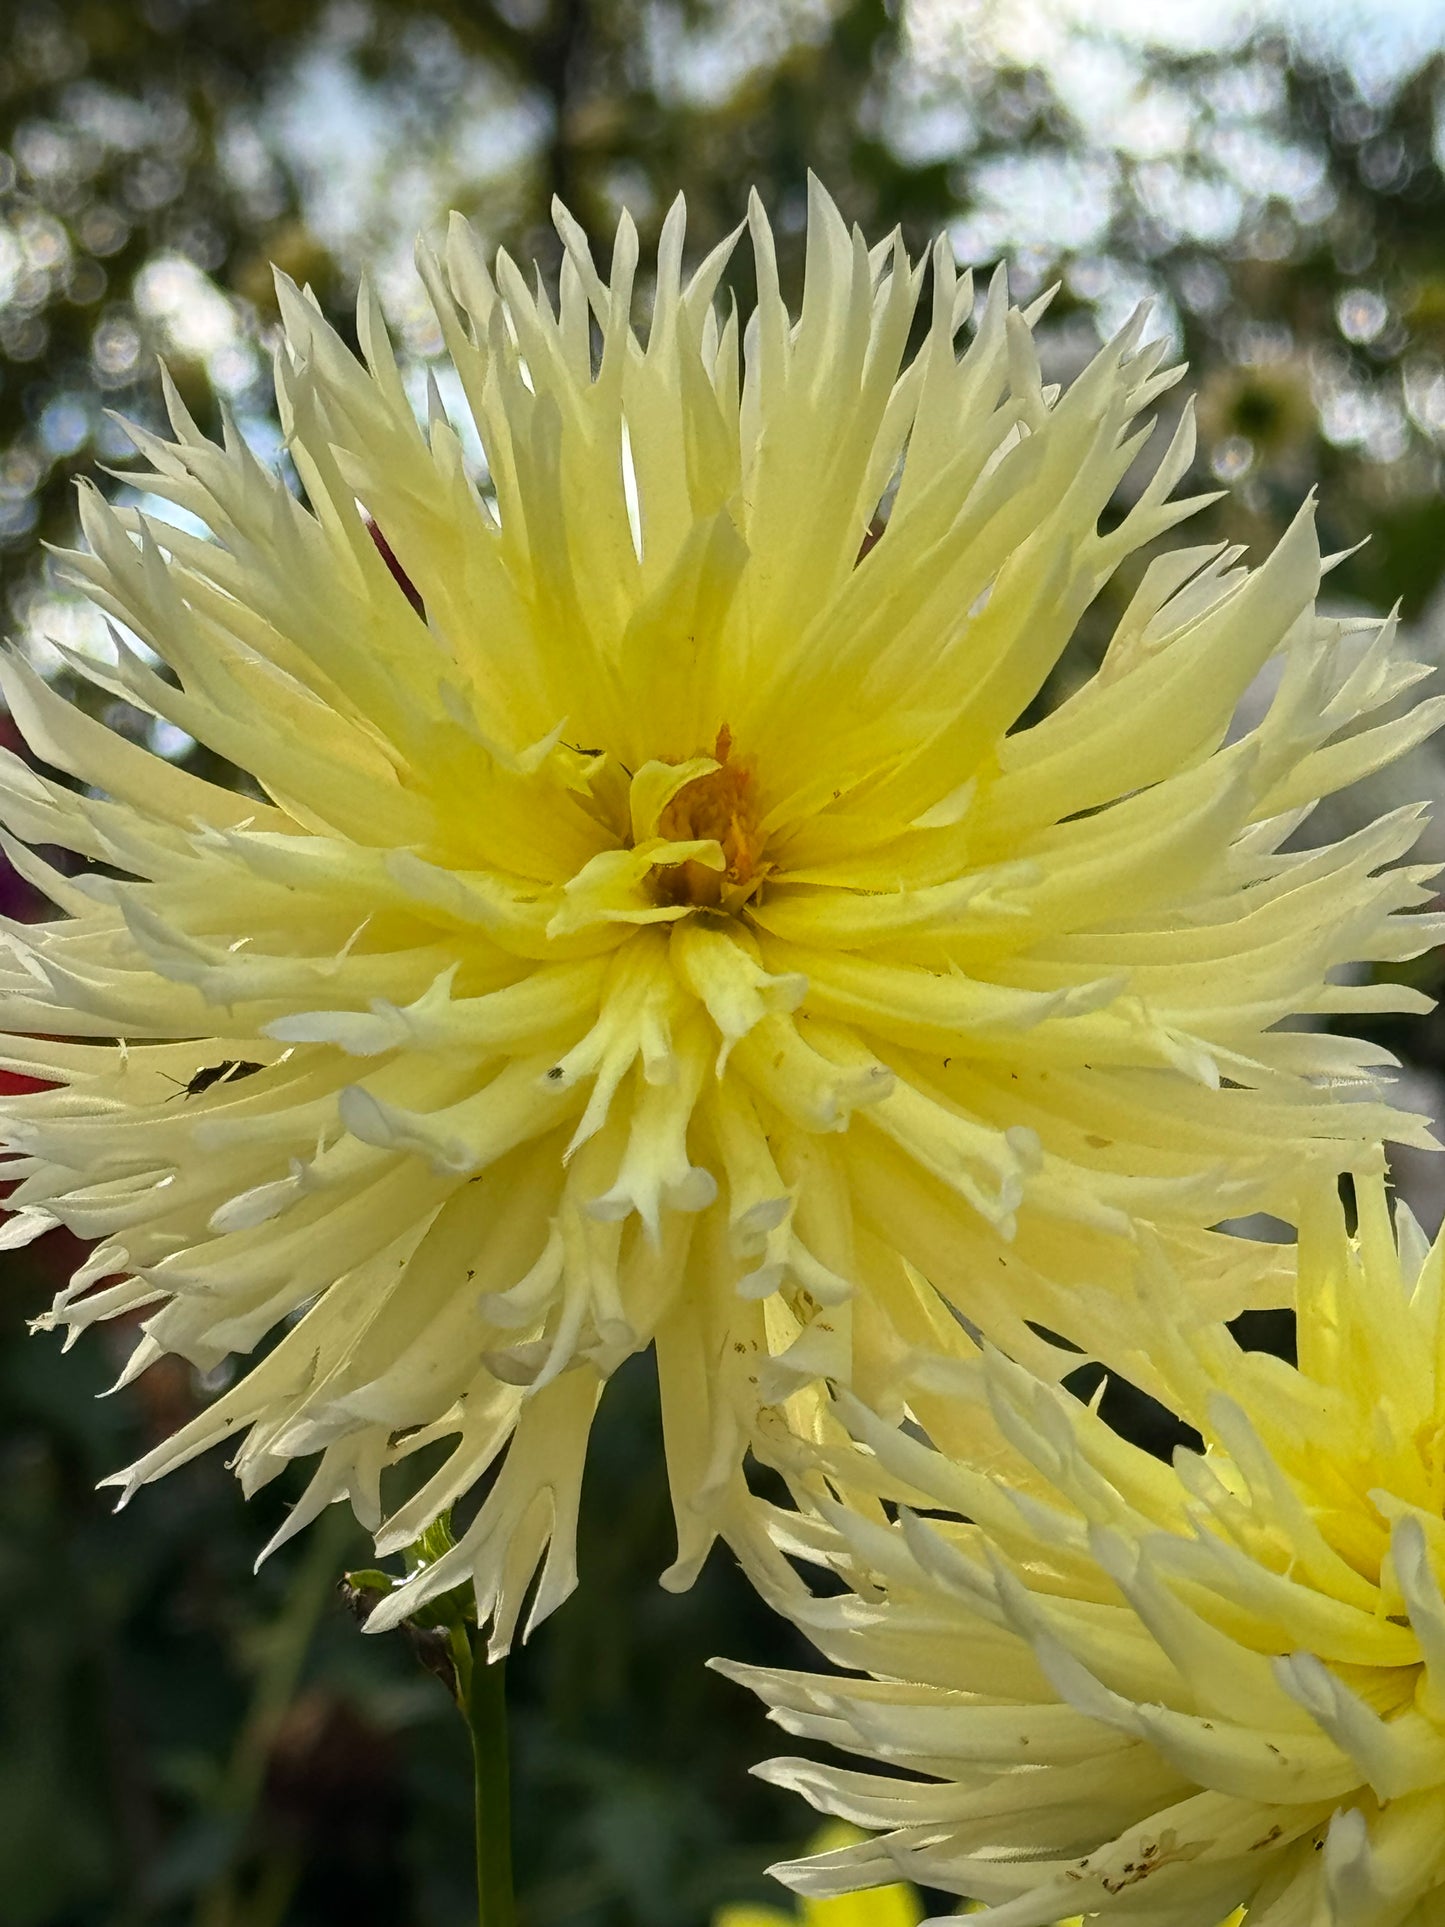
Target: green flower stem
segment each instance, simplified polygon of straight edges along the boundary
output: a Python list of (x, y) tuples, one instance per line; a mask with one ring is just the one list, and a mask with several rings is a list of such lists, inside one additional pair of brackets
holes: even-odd
[(453, 1650), (457, 1663), (457, 1699), (470, 1733), (474, 1775), (475, 1847), (479, 1927), (515, 1927), (510, 1810), (510, 1784), (504, 1661), (487, 1662), (485, 1633), (460, 1625), (453, 1633)]
[[(404, 1624), (416, 1655), (429, 1672), (445, 1681), (468, 1727), (473, 1759), (475, 1861), (479, 1927), (515, 1927), (510, 1808), (510, 1781), (504, 1661), (488, 1663), (486, 1634), (469, 1619), (472, 1608), (463, 1586), (430, 1599)], [(455, 1548), (448, 1513), (434, 1521), (405, 1555), (411, 1577)], [(365, 1570), (346, 1574), (345, 1591), (363, 1623), (374, 1604), (398, 1582), (382, 1571)]]

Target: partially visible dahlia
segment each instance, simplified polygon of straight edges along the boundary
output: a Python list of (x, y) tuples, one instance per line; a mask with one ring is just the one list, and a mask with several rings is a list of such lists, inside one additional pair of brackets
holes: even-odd
[(1093, 1408), (993, 1353), (953, 1371), (976, 1374), (982, 1406), (970, 1464), (952, 1463), (844, 1398), (844, 1413), (858, 1434), (852, 1480), (906, 1493), (937, 1516), (820, 1500), (812, 1516), (772, 1515), (776, 1544), (841, 1576), (852, 1589), (814, 1597), (774, 1546), (753, 1549), (760, 1585), (851, 1678), (732, 1668), (764, 1696), (783, 1727), (885, 1765), (886, 1776), (785, 1759), (760, 1769), (826, 1811), (883, 1831), (879, 1839), (772, 1870), (803, 1891), (825, 1894), (907, 1878), (983, 1899), (991, 1927), (1044, 1927), (1067, 1909), (1137, 1927), (1211, 1927), (1238, 1905), (1246, 1927), (1440, 1927), (1445, 1904), (1445, 1237), (1430, 1250), (1402, 1206), (1397, 1249), (1381, 1184), (1359, 1186), (1360, 1237), (1351, 1241), (1333, 1195), (1306, 1214), (1299, 1253), (1298, 1368), (1240, 1348), (1223, 1326), (1172, 1319), (1177, 1293), (1157, 1264), (1139, 1318), (1174, 1408), (1203, 1435), (1203, 1453), (1179, 1448), (1171, 1468), (1119, 1437)]
[[(302, 501), (234, 435), (210, 445), (172, 394), (173, 443), (140, 432), (145, 488), (183, 510), (184, 528), (82, 494), (88, 550), (70, 563), (98, 604), (148, 647), (76, 671), (251, 773), (244, 791), (202, 782), (103, 727), (13, 661), (4, 682), (33, 750), (79, 788), (5, 762), (0, 801), (16, 834), (90, 860), (79, 877), (16, 854), (65, 915), (6, 937), (7, 1061), (60, 1087), (3, 1106), (21, 1238), (59, 1222), (99, 1244), (54, 1308), (64, 1327), (143, 1310), (131, 1375), (167, 1351), (207, 1368), (275, 1342), (228, 1393), (121, 1477), (127, 1490), (222, 1440), (250, 1490), (300, 1456), (322, 1457), (288, 1532), (343, 1497), (394, 1552), (491, 1471), (495, 1482), (458, 1544), (372, 1617), (379, 1626), (468, 1575), (503, 1648), (537, 1568), (534, 1618), (568, 1592), (586, 1440), (602, 1385), (630, 1353), (655, 1345), (684, 1584), (740, 1490), (739, 1463), (761, 1402), (808, 1398), (824, 1374), (886, 1408), (909, 1358), (959, 1332), (943, 1301), (1046, 1370), (1058, 1356), (1028, 1321), (1117, 1357), (1136, 1223), (1152, 1221), (1216, 1310), (1287, 1292), (1278, 1254), (1208, 1230), (1230, 1212), (1292, 1212), (1302, 1177), (1379, 1163), (1375, 1140), (1424, 1132), (1379, 1101), (1340, 1102), (1384, 1056), (1281, 1018), (1396, 1006), (1336, 966), (1412, 955), (1427, 942), (1407, 811), (1324, 850), (1280, 852), (1312, 801), (1416, 741), (1434, 709), (1361, 726), (1413, 680), (1384, 628), (1316, 618), (1321, 561), (1308, 508), (1256, 573), (1214, 548), (1162, 554), (1146, 569), (1100, 667), (1044, 719), (1027, 721), (1081, 615), (1122, 561), (1190, 512), (1169, 498), (1192, 456), (1189, 414), (1127, 515), (1099, 522), (1149, 432), (1135, 420), (1176, 377), (1135, 320), (1062, 395), (1043, 383), (1029, 323), (998, 283), (961, 353), (971, 296), (940, 243), (920, 349), (904, 361), (923, 275), (896, 239), (871, 250), (814, 191), (801, 314), (788, 314), (761, 208), (749, 215), (759, 306), (745, 327), (715, 300), (731, 241), (684, 281), (682, 203), (664, 224), (644, 343), (633, 329), (636, 234), (624, 219), (607, 283), (565, 211), (559, 311), (458, 222), (441, 263), (422, 257), (469, 420), (455, 426), (436, 388), (419, 425), (371, 296), (359, 303), (360, 362), (286, 283), (276, 389)], [(1235, 699), (1272, 656), (1279, 692), (1260, 725), (1227, 744)], [(416, 1491), (380, 1493), (382, 1469), (443, 1438), (450, 1456)]]

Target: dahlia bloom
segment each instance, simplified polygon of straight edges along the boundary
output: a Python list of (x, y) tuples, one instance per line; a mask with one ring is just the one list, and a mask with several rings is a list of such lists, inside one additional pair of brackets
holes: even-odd
[(803, 1890), (825, 1894), (906, 1876), (981, 1899), (995, 1927), (1044, 1927), (1068, 1907), (1146, 1927), (1211, 1927), (1236, 1906), (1248, 1927), (1437, 1927), (1445, 1904), (1445, 1238), (1430, 1249), (1402, 1205), (1396, 1245), (1381, 1184), (1359, 1186), (1360, 1232), (1352, 1241), (1333, 1195), (1306, 1211), (1299, 1252), (1298, 1367), (1241, 1349), (1222, 1325), (1170, 1319), (1179, 1296), (1157, 1260), (1142, 1282), (1152, 1358), (1178, 1413), (1202, 1433), (1204, 1451), (1177, 1450), (1172, 1469), (1115, 1434), (1093, 1408), (992, 1352), (954, 1370), (975, 1375), (993, 1431), (980, 1427), (971, 1463), (953, 1463), (844, 1399), (872, 1481), (940, 1514), (821, 1502), (812, 1517), (774, 1516), (777, 1543), (844, 1576), (853, 1591), (814, 1598), (775, 1547), (754, 1553), (760, 1583), (833, 1660), (865, 1678), (741, 1670), (785, 1728), (887, 1764), (889, 1777), (783, 1759), (761, 1770), (826, 1810), (884, 1832), (880, 1839), (772, 1870)]
[[(459, 1542), (372, 1615), (377, 1627), (468, 1576), (503, 1648), (535, 1574), (534, 1619), (569, 1591), (585, 1443), (603, 1383), (629, 1354), (655, 1346), (684, 1584), (741, 1495), (740, 1460), (761, 1404), (810, 1400), (822, 1375), (896, 1405), (911, 1356), (957, 1340), (947, 1301), (1041, 1370), (1059, 1361), (1028, 1320), (1116, 1357), (1136, 1225), (1151, 1221), (1219, 1312), (1288, 1292), (1279, 1253), (1210, 1231), (1229, 1212), (1292, 1211), (1303, 1174), (1379, 1164), (1378, 1138), (1424, 1134), (1368, 1091), (1382, 1052), (1277, 1024), (1292, 1014), (1382, 1008), (1403, 993), (1335, 981), (1339, 964), (1412, 955), (1429, 939), (1407, 810), (1322, 850), (1281, 849), (1312, 801), (1416, 741), (1436, 710), (1384, 711), (1413, 678), (1384, 628), (1316, 618), (1321, 561), (1308, 508), (1257, 571), (1198, 546), (1150, 563), (1099, 667), (1043, 719), (1026, 721), (1085, 610), (1120, 563), (1188, 514), (1189, 413), (1122, 518), (1099, 521), (1150, 432), (1137, 419), (1176, 378), (1135, 320), (1062, 395), (1042, 381), (1030, 324), (998, 282), (965, 345), (970, 293), (939, 244), (921, 347), (905, 359), (924, 272), (894, 239), (871, 251), (814, 192), (801, 313), (783, 305), (766, 218), (749, 214), (759, 304), (745, 328), (715, 300), (732, 241), (683, 279), (681, 203), (663, 226), (645, 341), (633, 329), (637, 236), (624, 219), (606, 281), (565, 211), (559, 308), (457, 222), (440, 260), (421, 256), (456, 378), (419, 424), (371, 295), (358, 305), (359, 361), (284, 280), (276, 394), (303, 500), (231, 433), (212, 446), (171, 393), (174, 441), (137, 431), (142, 488), (182, 510), (183, 528), (82, 492), (87, 550), (68, 566), (118, 624), (115, 663), (73, 662), (87, 681), (193, 736), (253, 779), (237, 790), (198, 779), (104, 727), (13, 660), (4, 687), (33, 750), (79, 788), (4, 762), (0, 801), (15, 835), (92, 861), (78, 877), (14, 848), (64, 916), (8, 935), (0, 976), (11, 1063), (57, 1087), (2, 1106), (20, 1239), (60, 1222), (97, 1244), (52, 1313), (69, 1332), (123, 1312), (145, 1314), (128, 1377), (167, 1352), (205, 1368), (270, 1347), (195, 1421), (119, 1476), (126, 1491), (222, 1440), (248, 1490), (320, 1453), (288, 1532), (344, 1498), (393, 1553), (487, 1474), (494, 1482)], [(1271, 656), (1283, 669), (1268, 713), (1236, 742), (1226, 736), (1238, 695)], [(382, 1470), (442, 1439), (450, 1455), (415, 1491), (380, 1492)]]

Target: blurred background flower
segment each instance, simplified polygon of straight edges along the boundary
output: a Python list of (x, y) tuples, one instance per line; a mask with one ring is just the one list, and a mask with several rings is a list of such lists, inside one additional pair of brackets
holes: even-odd
[[(227, 0), (13, 0), (0, 11), (0, 585), (6, 628), (47, 675), (60, 673), (54, 640), (106, 653), (105, 629), (47, 578), (41, 541), (73, 538), (72, 478), (128, 453), (108, 408), (160, 425), (159, 351), (209, 432), (227, 407), (259, 456), (284, 462), (267, 380), (274, 258), (346, 329), (360, 267), (374, 270), (420, 403), (439, 343), (410, 266), (410, 236), (458, 205), (491, 241), (554, 263), (546, 204), (560, 190), (599, 241), (628, 206), (650, 248), (672, 194), (684, 188), (698, 253), (724, 232), (753, 182), (776, 215), (786, 286), (796, 294), (808, 165), (874, 237), (899, 221), (913, 250), (945, 226), (965, 264), (1012, 256), (1020, 296), (1062, 282), (1039, 337), (1049, 379), (1067, 378), (1142, 293), (1205, 393), (1198, 484), (1225, 474), (1235, 486), (1197, 537), (1247, 542), (1256, 561), (1316, 482), (1326, 551), (1371, 539), (1326, 581), (1334, 609), (1382, 612), (1400, 597), (1410, 653), (1445, 656), (1445, 183), (1441, 174), (1445, 23), (1437, 0), (1205, 0), (1189, 10), (1113, 0)], [(245, 1517), (220, 1464), (193, 1465), (115, 1522), (92, 1485), (215, 1395), (225, 1377), (177, 1370), (96, 1404), (131, 1339), (66, 1360), (22, 1330), (71, 1266), (53, 1238), (9, 1266), (0, 1342), (0, 1575), (9, 1614), (0, 1678), (0, 1890), (14, 1927), (311, 1927), (450, 1927), (469, 1918), (464, 1737), (443, 1693), (388, 1639), (360, 1640), (331, 1599), (330, 1577), (365, 1541), (288, 1548), (257, 1580), (248, 1571), (265, 1504), (278, 1524), (294, 1491), (278, 1487)], [(638, 1580), (670, 1556), (666, 1505), (648, 1366), (623, 1372), (593, 1446), (580, 1595), (514, 1664), (525, 1927), (699, 1927), (728, 1899), (778, 1905), (759, 1869), (804, 1843), (790, 1802), (744, 1775), (767, 1748), (759, 1713), (701, 1667), (712, 1652), (784, 1666), (804, 1657), (720, 1558), (681, 1600)], [(1407, 1059), (1406, 1107), (1442, 1112), (1445, 1018), (1379, 1021), (1373, 1034)], [(205, 773), (221, 775), (180, 731), (114, 704), (108, 720)], [(1424, 750), (1361, 813), (1444, 789), (1439, 753)], [(1420, 1153), (1402, 1172), (1418, 1217), (1433, 1228), (1445, 1197), (1439, 1161)], [(5, 915), (38, 916), (18, 879), (0, 877)], [(1128, 1416), (1137, 1437), (1167, 1443), (1164, 1421), (1142, 1405)], [(1102, 640), (1120, 609), (1111, 590), (1085, 621)], [(1399, 967), (1424, 988), (1439, 988), (1430, 963)], [(1287, 1347), (1287, 1323), (1250, 1331)]]
[[(764, 1904), (736, 1904), (723, 1907), (714, 1915), (712, 1927), (917, 1927), (924, 1914), (919, 1892), (905, 1882), (850, 1894), (828, 1897), (798, 1896), (791, 1908)], [(859, 1840), (864, 1836), (844, 1823), (833, 1822), (819, 1829), (808, 1842), (808, 1852), (825, 1853)]]

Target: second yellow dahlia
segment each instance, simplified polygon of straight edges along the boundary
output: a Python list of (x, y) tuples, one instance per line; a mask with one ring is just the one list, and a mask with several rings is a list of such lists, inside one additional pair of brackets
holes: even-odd
[[(1135, 1927), (1210, 1927), (1242, 1905), (1244, 1927), (1439, 1927), (1445, 1900), (1445, 1239), (1429, 1250), (1406, 1212), (1396, 1245), (1381, 1184), (1360, 1186), (1360, 1234), (1351, 1240), (1332, 1195), (1307, 1210), (1299, 1257), (1298, 1367), (1240, 1347), (1221, 1325), (1177, 1319), (1177, 1291), (1162, 1265), (1145, 1274), (1139, 1329), (1174, 1408), (1203, 1438), (1165, 1465), (1116, 1434), (1096, 1410), (993, 1353), (970, 1366), (981, 1401), (970, 1456), (954, 1462), (844, 1400), (858, 1440), (829, 1467), (912, 1500), (912, 1510), (819, 1501), (800, 1518), (780, 1512), (752, 1560), (760, 1585), (849, 1675), (833, 1677), (740, 1668), (788, 1730), (859, 1754), (883, 1772), (783, 1759), (762, 1770), (826, 1811), (879, 1831), (879, 1838), (773, 1870), (808, 1893), (847, 1892), (906, 1877), (981, 1899), (993, 1927), (1047, 1927), (1067, 1910)], [(815, 1595), (781, 1554), (817, 1561), (830, 1575)]]

